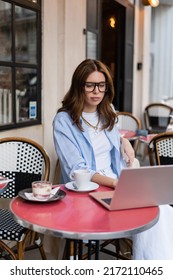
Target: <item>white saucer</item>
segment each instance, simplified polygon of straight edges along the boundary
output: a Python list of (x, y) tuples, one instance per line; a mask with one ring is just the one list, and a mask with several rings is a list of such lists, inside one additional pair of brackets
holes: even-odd
[(75, 187), (74, 182), (74, 181), (70, 182), (69, 181), (66, 185), (65, 183), (65, 187), (70, 190), (77, 192), (89, 192), (95, 190), (99, 187), (99, 185), (93, 182), (90, 182), (87, 187), (88, 188), (83, 189), (79, 189)]

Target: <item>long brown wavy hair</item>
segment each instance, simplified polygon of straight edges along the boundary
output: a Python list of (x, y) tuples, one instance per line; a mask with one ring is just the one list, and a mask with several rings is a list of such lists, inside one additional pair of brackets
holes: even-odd
[(108, 67), (100, 61), (91, 59), (86, 59), (78, 65), (72, 77), (71, 85), (69, 90), (66, 94), (62, 102), (62, 107), (57, 111), (60, 112), (64, 111), (69, 113), (73, 121), (78, 127), (82, 132), (83, 130), (80, 120), (84, 106), (84, 91), (83, 86), (86, 81), (88, 77), (92, 72), (97, 71), (101, 72), (105, 77), (106, 82), (108, 85), (108, 90), (105, 94), (103, 99), (99, 105), (97, 106), (97, 110), (99, 115), (104, 121), (102, 129), (108, 128), (108, 130), (112, 130), (114, 125), (117, 120), (117, 115), (112, 106), (112, 102), (114, 97), (114, 89), (112, 76), (110, 71)]

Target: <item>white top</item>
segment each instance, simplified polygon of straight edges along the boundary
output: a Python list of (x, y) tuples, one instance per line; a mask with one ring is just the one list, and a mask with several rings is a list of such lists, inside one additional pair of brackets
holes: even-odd
[[(94, 152), (96, 164), (96, 171), (102, 174), (110, 177), (117, 178), (116, 174), (114, 174), (111, 168), (111, 157), (110, 152), (112, 148), (112, 145), (106, 136), (104, 130), (101, 130), (102, 122), (101, 124), (101, 120), (98, 127), (98, 131), (88, 125), (88, 128), (90, 137)], [(96, 126), (98, 122), (98, 113), (97, 111), (93, 113), (89, 113), (83, 112), (82, 114), (83, 118), (88, 121), (91, 125)]]

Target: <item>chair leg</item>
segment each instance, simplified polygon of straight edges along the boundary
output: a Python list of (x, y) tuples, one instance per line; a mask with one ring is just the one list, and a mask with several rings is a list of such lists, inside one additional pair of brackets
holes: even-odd
[(34, 242), (37, 246), (40, 252), (40, 254), (43, 260), (47, 260), (47, 259), (44, 249), (43, 242), (41, 238), (37, 232), (36, 234), (35, 241)]
[[(125, 242), (126, 246), (128, 245), (128, 248), (130, 248), (130, 240), (129, 243), (124, 241), (126, 241), (126, 240), (124, 237), (123, 239), (119, 239), (109, 240), (103, 242), (100, 247), (100, 251), (107, 254), (112, 256), (118, 259), (127, 260), (131, 259), (130, 258), (126, 256), (126, 253), (122, 253), (121, 248), (121, 244), (120, 246), (121, 241)], [(113, 244), (114, 245), (116, 250), (115, 251), (115, 252), (107, 248), (105, 248), (105, 247), (110, 244)], [(129, 255), (129, 252), (128, 253)]]
[(12, 249), (9, 248), (4, 242), (0, 240), (0, 249), (2, 252), (2, 258), (3, 256), (3, 251), (7, 252), (10, 256), (10, 259), (17, 260), (17, 258), (15, 254), (12, 250)]
[(63, 260), (66, 259), (72, 259), (72, 257), (75, 261), (77, 259), (82, 260), (91, 259), (91, 257), (94, 253), (95, 255), (95, 259), (99, 259), (99, 241), (95, 241), (96, 242), (92, 243), (93, 241), (88, 241), (88, 243), (83, 243), (83, 241), (81, 240), (74, 240), (66, 239), (66, 242), (64, 251), (63, 256)]
[(74, 255), (74, 250), (72, 241), (70, 239), (66, 239), (66, 240), (63, 256), (63, 260), (67, 260), (70, 259), (70, 255), (71, 257), (73, 253)]
[(21, 242), (17, 242), (17, 256), (18, 260), (24, 260), (24, 247), (23, 249), (24, 246), (22, 240)]
[[(35, 244), (36, 248), (38, 248), (40, 252), (40, 254), (43, 260), (47, 260), (47, 259), (44, 249), (43, 243), (42, 236), (36, 232), (33, 231), (31, 234), (31, 236), (30, 243), (28, 244), (33, 244), (33, 247)], [(26, 250), (28, 249), (27, 247)]]
[(63, 256), (63, 259), (72, 259), (76, 260), (78, 257), (78, 240), (74, 240), (66, 239), (66, 243)]
[(24, 259), (24, 255), (25, 251), (29, 251), (33, 249), (39, 249), (40, 254), (42, 259), (44, 260), (48, 260), (47, 259), (44, 249), (42, 240), (38, 233), (33, 232), (29, 230), (28, 230), (25, 235), (25, 238), (21, 241), (17, 243), (17, 256), (19, 260), (23, 260)]
[(132, 259), (131, 258), (133, 254), (132, 247), (132, 240), (131, 240), (127, 238), (122, 238), (121, 240), (123, 244), (122, 247), (124, 248), (124, 252), (122, 248), (122, 254), (128, 258), (128, 259)]

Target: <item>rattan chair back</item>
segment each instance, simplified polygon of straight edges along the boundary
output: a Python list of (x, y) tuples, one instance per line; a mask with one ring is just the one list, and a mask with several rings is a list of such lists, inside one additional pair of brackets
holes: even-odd
[(173, 107), (163, 103), (152, 103), (147, 106), (146, 107), (144, 111), (144, 119), (145, 127), (148, 131), (148, 133), (160, 133), (165, 132), (168, 125), (170, 121), (170, 116), (173, 112)]
[[(117, 112), (118, 118), (118, 128), (121, 130), (127, 130), (136, 132), (136, 131), (141, 129), (142, 127), (140, 119), (132, 114), (133, 113), (127, 112)], [(139, 141), (140, 140), (137, 139), (130, 141), (132, 144), (135, 151), (136, 152), (138, 147)]]
[[(50, 161), (48, 156), (46, 152), (41, 145), (32, 140), (26, 138), (18, 137), (9, 137), (5, 138), (0, 138), (0, 174), (13, 181), (9, 183), (4, 192), (1, 193), (1, 199), (6, 198), (12, 198), (16, 196), (20, 190), (27, 188), (31, 188), (31, 183), (36, 180), (48, 180), (50, 171)], [(4, 249), (6, 252), (6, 259), (10, 258), (14, 259), (14, 255), (18, 259), (23, 259), (25, 250), (38, 248), (40, 252), (43, 259), (47, 259), (43, 247), (42, 240), (38, 234), (32, 231), (21, 226), (15, 222), (9, 210), (7, 209), (0, 209), (0, 259), (4, 254)], [(3, 245), (3, 240), (13, 241), (17, 241), (17, 249), (15, 250), (12, 248)], [(29, 236), (30, 239), (29, 246), (27, 240)]]
[(49, 176), (50, 168), (50, 162), (48, 156), (42, 146), (34, 141), (29, 139), (16, 137), (14, 138), (9, 137), (0, 139), (0, 175), (4, 176), (9, 179), (12, 179), (13, 181), (9, 183), (7, 189), (1, 195), (1, 197), (8, 198), (12, 198), (16, 196), (20, 190), (31, 187), (31, 182), (39, 180), (48, 180)]
[(164, 132), (166, 133), (161, 133), (157, 135), (150, 141), (149, 146), (148, 148), (149, 152), (150, 165), (168, 165), (173, 164), (173, 132)]

